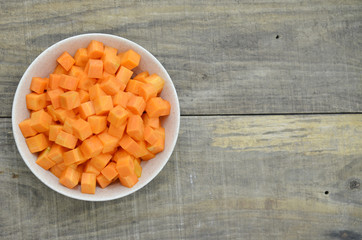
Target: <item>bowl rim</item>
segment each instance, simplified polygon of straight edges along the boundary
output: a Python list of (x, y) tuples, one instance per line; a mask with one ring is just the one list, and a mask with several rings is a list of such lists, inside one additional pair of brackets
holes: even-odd
[[(178, 138), (181, 118), (180, 111), (180, 106), (177, 92), (172, 80), (165, 68), (155, 56), (146, 49), (137, 43), (125, 38), (111, 34), (99, 33), (86, 33), (82, 34), (76, 35), (63, 39), (51, 45), (44, 50), (32, 61), (23, 74), (18, 84), (14, 95), (12, 107), (12, 130), (16, 146), (20, 154), (22, 159), (33, 174), (45, 185), (56, 192), (73, 199), (96, 202), (116, 200), (127, 196), (141, 189), (152, 181), (162, 170), (169, 160), (175, 148)], [(19, 90), (21, 85), (25, 84), (25, 77), (33, 66), (40, 59), (50, 51), (57, 48), (60, 45), (67, 41), (89, 36), (98, 37), (110, 37), (127, 43), (130, 45), (140, 49), (152, 59), (160, 68), (170, 81), (169, 81), (172, 92), (175, 94), (175, 106), (172, 106), (175, 111), (176, 120), (175, 137), (172, 142), (169, 143), (169, 151), (165, 159), (160, 165), (149, 177), (145, 182), (128, 189), (126, 193), (115, 195), (108, 197), (97, 197), (96, 194), (92, 195), (88, 194), (82, 194), (81, 197), (71, 195), (54, 187), (49, 183), (40, 177), (25, 159), (25, 153), (21, 150), (18, 142), (20, 138), (24, 138), (20, 130), (14, 120), (17, 116), (15, 108), (19, 98), (25, 96), (20, 96)]]

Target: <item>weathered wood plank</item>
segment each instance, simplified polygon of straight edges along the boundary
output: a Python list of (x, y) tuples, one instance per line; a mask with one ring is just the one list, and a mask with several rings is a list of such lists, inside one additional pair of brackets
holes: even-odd
[(312, 115), (302, 116), (194, 117), (182, 117), (179, 140), (173, 156), (162, 172), (147, 186), (138, 192), (125, 198), (109, 202), (93, 203), (74, 200), (62, 196), (49, 189), (34, 177), (19, 157), (12, 137), (10, 119), (0, 119), (0, 142), (2, 147), (0, 154), (0, 201), (2, 205), (0, 213), (0, 238), (5, 239), (205, 239), (290, 239), (361, 239), (362, 211), (361, 171), (362, 167), (362, 142), (360, 138), (362, 131), (362, 115)]
[(0, 102), (0, 116), (10, 116), (10, 107), (17, 83), (27, 67), (39, 53), (57, 41), (73, 35), (90, 32), (98, 32), (109, 33), (125, 37), (140, 44), (152, 52), (164, 65), (173, 79), (179, 94), (182, 114), (187, 115), (214, 114), (341, 112), (362, 112), (362, 56), (361, 52), (362, 36), (362, 5), (360, 0), (326, 0), (303, 1), (298, 0), (282, 1), (271, 0), (263, 1), (233, 1), (229, 0), (215, 1), (164, 1), (67, 1), (67, 3), (50, 1), (23, 1), (6, 1), (1, 3), (0, 22)]

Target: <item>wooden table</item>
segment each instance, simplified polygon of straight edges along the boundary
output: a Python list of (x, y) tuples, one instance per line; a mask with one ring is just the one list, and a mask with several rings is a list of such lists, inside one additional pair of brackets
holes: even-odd
[[(237, 1), (149, 1), (145, 0), (135, 1), (7, 1), (0, 2), (0, 102), (0, 141), (1, 145), (0, 160), (0, 239), (348, 239), (362, 239), (362, 63), (362, 2), (358, 0), (281, 1), (273, 0)], [(21, 159), (14, 142), (11, 126), (11, 108), (13, 96), (20, 78), (33, 59), (45, 49), (58, 41), (73, 35), (92, 32), (109, 33), (127, 38), (145, 47), (159, 59), (168, 71), (178, 91), (182, 113), (179, 139), (174, 153), (164, 169), (151, 183), (136, 193), (124, 198), (108, 202), (83, 202), (64, 197), (48, 188), (33, 175)]]

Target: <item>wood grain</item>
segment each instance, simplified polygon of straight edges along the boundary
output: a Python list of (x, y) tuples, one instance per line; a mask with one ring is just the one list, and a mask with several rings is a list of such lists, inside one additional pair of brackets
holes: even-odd
[(115, 34), (137, 42), (153, 53), (164, 65), (169, 72), (175, 84), (180, 98), (182, 115), (247, 114), (272, 113), (309, 113), (362, 112), (362, 56), (361, 52), (362, 36), (362, 4), (360, 0), (326, 0), (303, 1), (299, 0), (281, 1), (271, 0), (259, 1), (211, 1), (207, 0), (197, 1), (186, 0), (182, 1), (110, 1), (78, 1), (72, 0), (64, 2), (48, 1), (1, 1), (0, 24), (0, 100), (0, 117), (10, 117), (12, 99), (18, 82), (27, 67), (35, 57), (52, 44), (67, 37), (82, 33), (95, 32)]
[(2, 205), (0, 216), (0, 239), (221, 239), (315, 239), (361, 239), (362, 211), (361, 171), (362, 145), (360, 138), (362, 131), (362, 115), (314, 115), (298, 116), (291, 116), (190, 117), (182, 117), (180, 133), (177, 146), (171, 159), (159, 175), (148, 185), (136, 193), (124, 198), (108, 202), (93, 203), (73, 200), (58, 194), (48, 188), (35, 177), (24, 164), (17, 152), (11, 131), (10, 119), (0, 119), (1, 160), (0, 165), (0, 201)]

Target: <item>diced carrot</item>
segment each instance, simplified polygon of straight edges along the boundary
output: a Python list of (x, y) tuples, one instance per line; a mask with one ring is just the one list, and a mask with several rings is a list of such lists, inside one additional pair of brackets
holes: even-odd
[(62, 130), (61, 130), (58, 135), (55, 141), (55, 143), (62, 146), (70, 149), (74, 149), (77, 143), (77, 138), (71, 134), (68, 133)]
[(78, 119), (73, 122), (72, 128), (73, 126), (73, 131), (74, 135), (82, 141), (89, 137), (93, 134), (92, 131), (90, 124), (86, 121), (81, 118)]
[(156, 143), (155, 143), (151, 145), (147, 145), (147, 150), (154, 154), (156, 154), (164, 150), (164, 140), (160, 138), (160, 139), (157, 140)]
[(31, 93), (26, 95), (26, 101), (27, 107), (29, 110), (33, 110), (36, 111), (45, 108), (47, 104), (46, 97), (46, 93), (39, 94), (33, 93)]
[(33, 77), (31, 82), (30, 89), (31, 90), (39, 94), (43, 93), (46, 88), (47, 88), (48, 84), (48, 80), (47, 78)]
[(116, 177), (117, 177), (118, 172), (117, 172), (116, 168), (116, 164), (114, 162), (110, 162), (101, 172), (104, 177), (108, 180), (110, 181), (114, 179)]
[(60, 178), (61, 174), (66, 168), (66, 165), (65, 167), (64, 162), (60, 162), (49, 169), (51, 173), (52, 172), (56, 177)]
[(65, 109), (70, 110), (74, 109), (75, 108), (80, 106), (80, 102), (79, 93), (75, 91), (68, 91), (60, 95), (59, 96), (60, 106)]
[(139, 91), (139, 96), (142, 96), (146, 102), (151, 98), (158, 96), (157, 95), (157, 90), (154, 86), (154, 85), (147, 83), (148, 84), (143, 84), (139, 86), (138, 93)]
[(49, 130), (49, 127), (52, 120), (52, 118), (48, 113), (43, 110), (45, 109), (41, 109), (41, 110), (33, 112), (30, 119), (31, 119), (30, 126), (39, 133), (44, 132)]
[(93, 166), (90, 161), (88, 161), (85, 166), (84, 171), (84, 172), (91, 173), (95, 173), (93, 174), (99, 175), (100, 173), (100, 171)]
[(134, 172), (139, 179), (141, 177), (142, 169), (142, 168), (139, 162), (135, 159), (134, 160)]
[(112, 96), (113, 105), (116, 106), (120, 105), (121, 106), (124, 108), (128, 107), (127, 106), (128, 101), (133, 95), (134, 94), (127, 92), (123, 92), (121, 91)]
[[(121, 66), (118, 71), (116, 75), (116, 79), (124, 84), (125, 87), (128, 83), (128, 82), (133, 74), (133, 71), (132, 71), (127, 68), (123, 66)], [(124, 89), (125, 88), (121, 89), (124, 90)]]
[(148, 100), (146, 106), (146, 110), (147, 114), (151, 117), (156, 117), (169, 115), (170, 113), (171, 106), (169, 102), (168, 101), (163, 99), (160, 97), (155, 97)]
[(60, 106), (59, 96), (65, 92), (61, 89), (60, 88), (56, 89), (47, 91), (47, 93), (54, 108), (55, 109), (59, 108)]
[(79, 94), (80, 102), (81, 104), (86, 102), (90, 100), (89, 94), (88, 91), (86, 91), (81, 89), (79, 90)]
[(62, 77), (59, 83), (59, 86), (64, 89), (71, 90), (73, 91), (77, 89), (79, 81), (79, 78), (77, 77), (67, 75), (63, 74), (60, 76)]
[(89, 59), (88, 55), (87, 50), (86, 48), (79, 48), (76, 52), (74, 56), (75, 64), (77, 66), (84, 67), (88, 61)]
[(102, 132), (102, 133), (98, 135), (99, 140), (102, 142), (103, 146), (102, 154), (103, 153), (107, 153), (111, 152), (118, 146), (119, 138), (113, 136), (108, 133), (107, 128), (106, 130)]
[(114, 95), (118, 92), (119, 92), (121, 88), (121, 83), (119, 81), (118, 82), (114, 76), (109, 76), (105, 78), (100, 85), (100, 86), (105, 93), (109, 95)]
[(139, 95), (139, 88), (146, 83), (143, 83), (137, 80), (131, 80), (133, 79), (129, 80), (127, 86), (125, 90), (126, 92), (130, 92), (136, 95)]
[(59, 85), (62, 80), (62, 75), (60, 74), (50, 74), (49, 77), (49, 82), (48, 87), (53, 90), (59, 88)]
[(108, 113), (113, 107), (112, 97), (108, 95), (104, 96), (101, 96), (93, 100), (93, 104), (95, 109), (96, 115), (104, 115), (108, 114)]
[(69, 72), (65, 70), (62, 66), (58, 64), (54, 71), (53, 70), (53, 74), (66, 74)]
[[(142, 160), (147, 161), (155, 157), (155, 154), (154, 154), (147, 150), (147, 145), (145, 141), (143, 140), (139, 141), (136, 142), (143, 148), (146, 149), (147, 153), (147, 154), (141, 157)], [(141, 161), (138, 157), (137, 159), (139, 162), (140, 163)]]
[(86, 75), (81, 67), (73, 65), (69, 71), (68, 74), (69, 76), (78, 77), (83, 75), (86, 76)]
[(79, 148), (80, 147), (78, 147), (74, 149), (69, 151), (64, 152), (63, 156), (64, 162), (65, 165), (68, 166), (70, 165), (79, 163), (86, 159), (83, 155)]
[[(134, 168), (134, 157), (128, 154), (122, 154), (122, 151), (121, 153), (115, 156), (116, 160), (116, 169), (119, 175), (119, 176), (123, 177), (128, 176), (133, 174), (135, 169)], [(117, 151), (116, 155), (118, 153)]]
[(86, 67), (86, 72), (89, 78), (102, 78), (103, 74), (103, 62), (102, 60), (94, 59), (89, 59), (89, 60)]
[(57, 62), (67, 71), (69, 71), (72, 66), (74, 65), (75, 61), (73, 57), (67, 52), (65, 50), (61, 56), (57, 58)]
[(103, 148), (102, 142), (101, 142), (97, 136), (93, 136), (89, 138), (85, 140), (84, 140), (80, 146), (80, 150), (82, 151), (84, 157), (88, 159), (96, 156), (102, 152)]
[(36, 163), (44, 169), (47, 170), (55, 165), (55, 162), (48, 158), (48, 154), (50, 150), (50, 148), (48, 147), (40, 153), (36, 161)]
[(81, 192), (84, 193), (91, 194), (95, 194), (96, 186), (96, 174), (92, 173), (84, 173), (82, 174), (81, 183)]
[(93, 104), (93, 102), (91, 101), (87, 101), (89, 102), (82, 103), (79, 108), (79, 111), (80, 115), (83, 119), (87, 119), (90, 116), (95, 115), (95, 110)]
[(131, 115), (128, 119), (127, 128), (126, 130), (127, 134), (135, 140), (139, 141), (143, 139), (144, 137), (144, 127), (142, 118), (138, 115)]
[(152, 117), (154, 118), (149, 117), (147, 113), (145, 113), (142, 115), (143, 123), (144, 121), (144, 126), (149, 126), (153, 128), (159, 128), (160, 126), (160, 122), (159, 117)]
[(49, 146), (49, 143), (46, 136), (42, 133), (36, 135), (25, 139), (27, 145), (31, 153), (39, 152), (45, 149)]
[(131, 188), (138, 182), (138, 178), (136, 174), (134, 172), (134, 174), (124, 177), (119, 176), (120, 181), (122, 185), (126, 187)]
[(139, 65), (139, 64), (141, 57), (140, 55), (131, 49), (123, 53), (123, 54), (121, 58), (121, 65), (131, 70)]
[(118, 50), (115, 48), (105, 45), (104, 46), (104, 54), (102, 58), (106, 55), (110, 55), (109, 54), (113, 55), (117, 55)]
[(18, 124), (20, 125), (18, 125), (22, 133), (25, 138), (35, 136), (37, 133), (37, 131), (31, 127), (31, 121), (32, 123), (31, 119), (26, 119), (20, 123)]
[(97, 80), (94, 78), (89, 78), (84, 72), (84, 76), (82, 73), (78, 78), (79, 78), (78, 88), (84, 90), (89, 91), (90, 88), (96, 84)]
[(130, 114), (129, 113), (127, 110), (120, 106), (117, 106), (110, 110), (107, 119), (114, 127), (119, 128), (128, 118)]
[(130, 154), (137, 158), (147, 155), (147, 149), (146, 149), (126, 134), (123, 134), (123, 136), (119, 143), (121, 147), (125, 150)]
[(119, 139), (121, 139), (124, 133), (127, 123), (127, 121), (125, 121), (121, 126), (117, 127), (115, 125), (111, 124), (110, 125), (108, 131), (109, 134)]
[(106, 54), (105, 56), (104, 54), (103, 61), (104, 71), (105, 71), (111, 74), (115, 74), (119, 67), (121, 62), (120, 58), (115, 55), (117, 54)]
[(89, 88), (89, 92), (90, 100), (93, 100), (102, 96), (106, 96), (107, 95), (102, 89), (100, 86), (100, 84), (97, 84), (93, 85), (93, 86)]
[(64, 123), (67, 117), (74, 118), (75, 118), (75, 114), (72, 110), (68, 110), (61, 108), (57, 108), (59, 109), (54, 110), (57, 120), (58, 120), (62, 123)]
[(103, 174), (99, 174), (96, 178), (98, 184), (101, 188), (105, 188), (106, 187), (111, 183), (113, 182), (111, 181), (109, 181)]
[(149, 126), (145, 126), (144, 131), (144, 136), (145, 142), (146, 140), (149, 144), (153, 144), (157, 142), (160, 137), (154, 129)]
[(88, 121), (91, 127), (92, 131), (94, 134), (98, 134), (105, 130), (107, 126), (107, 117), (105, 116), (89, 116), (88, 119)]
[(116, 151), (113, 155), (112, 158), (112, 162), (113, 160), (116, 164), (120, 159), (126, 158), (130, 156), (132, 159), (132, 160), (135, 158), (123, 149), (121, 147), (121, 149)]
[(50, 125), (49, 128), (49, 140), (51, 141), (55, 141), (57, 136), (62, 129), (64, 127), (61, 125)]
[(106, 154), (102, 153), (92, 158), (88, 163), (95, 167), (98, 171), (100, 171), (108, 164), (112, 157), (112, 155), (108, 153), (109, 154)]
[(68, 133), (73, 135), (73, 124), (75, 120), (75, 118), (67, 117), (66, 117), (63, 125), (62, 130)]
[(164, 142), (165, 140), (165, 129), (162, 127), (158, 127), (160, 128), (154, 129), (156, 133), (160, 136), (161, 140), (162, 138)]
[(56, 118), (56, 113), (54, 107), (52, 105), (48, 105), (46, 108), (49, 115), (51, 115), (53, 121), (58, 121), (57, 116)]
[(51, 147), (49, 153), (48, 152), (48, 157), (57, 164), (63, 161), (63, 156), (65, 149), (61, 146), (57, 144), (54, 143)]
[(127, 109), (134, 114), (141, 115), (142, 115), (145, 109), (146, 105), (146, 103), (142, 97), (136, 96), (135, 95), (131, 97), (127, 103)]
[(102, 57), (104, 53), (104, 47), (103, 43), (95, 40), (92, 40), (88, 46), (87, 49), (89, 59), (90, 58), (94, 59), (98, 59)]
[(138, 74), (132, 79), (137, 80), (144, 82), (145, 78), (149, 76), (149, 72), (147, 71), (143, 71), (145, 72), (142, 72)]
[(155, 74), (153, 74), (145, 78), (145, 82), (152, 84), (156, 88), (158, 93), (160, 93), (161, 92), (163, 88), (165, 83), (164, 79), (162, 79), (159, 75)]
[(60, 183), (65, 186), (71, 189), (78, 185), (81, 174), (76, 168), (72, 166), (68, 166), (61, 174), (59, 180)]

